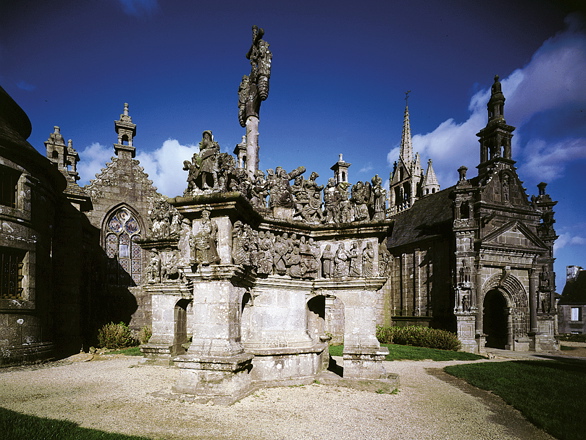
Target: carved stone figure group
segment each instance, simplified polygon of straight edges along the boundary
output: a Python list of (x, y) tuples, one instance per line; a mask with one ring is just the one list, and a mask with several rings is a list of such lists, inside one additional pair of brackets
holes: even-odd
[(246, 124), (246, 120), (250, 117), (254, 117), (258, 118), (260, 109), (260, 103), (268, 98), (269, 90), (269, 81), (271, 72), (272, 54), (269, 48), (269, 44), (261, 37), (265, 34), (263, 29), (253, 25), (252, 32), (252, 45), (246, 57), (250, 60), (251, 68), (250, 75), (244, 75), (238, 90), (239, 100), (238, 104), (239, 108), (239, 122), (243, 128)]
[[(326, 242), (322, 250), (313, 238), (295, 234), (279, 233), (268, 230), (256, 231), (248, 224), (239, 220), (234, 223), (232, 233), (232, 263), (252, 268), (259, 276), (284, 275), (299, 279), (358, 277), (386, 276), (391, 256), (385, 246), (381, 244), (378, 249), (378, 272), (375, 268), (376, 251), (371, 241), (361, 245), (358, 241), (342, 242)], [(326, 214), (321, 211), (321, 192), (324, 188), (316, 183), (317, 173), (312, 173), (307, 180), (302, 177), (306, 168), (300, 167), (289, 173), (279, 167), (274, 172), (270, 169), (266, 180), (262, 172), (256, 172), (254, 184), (245, 179), (234, 178), (229, 182), (237, 182), (242, 190), (248, 195), (255, 205), (266, 207), (266, 199), (269, 195), (269, 206), (294, 208), (296, 218), (309, 222), (334, 221), (351, 221), (356, 218), (368, 217), (371, 206), (364, 201), (376, 199), (371, 197), (374, 192), (370, 185), (357, 184), (350, 200), (346, 185), (335, 185), (332, 178), (325, 190)], [(146, 270), (148, 283), (156, 283), (179, 278), (181, 266), (204, 266), (220, 263), (218, 251), (218, 228), (207, 209), (202, 211), (200, 220), (192, 222), (180, 214), (175, 207), (164, 201), (157, 201), (152, 210), (150, 240), (177, 240), (176, 250), (151, 250), (151, 259)], [(209, 183), (221, 181), (217, 172)], [(381, 183), (376, 177), (373, 181), (375, 190)], [(213, 141), (211, 134), (202, 143)], [(251, 185), (241, 185), (248, 181)], [(207, 181), (205, 176), (200, 182)]]
[(184, 195), (195, 195), (212, 192), (223, 192), (239, 190), (238, 173), (234, 157), (227, 153), (221, 153), (219, 144), (214, 139), (211, 131), (207, 130), (203, 132), (202, 140), (199, 144), (200, 151), (192, 156), (191, 161), (185, 160), (183, 163), (183, 170), (188, 171), (187, 186)]
[(326, 223), (344, 223), (366, 221), (379, 221), (385, 219), (386, 190), (382, 186), (382, 179), (377, 175), (373, 177), (372, 182), (358, 182), (352, 186), (346, 182), (337, 182), (331, 177), (325, 187), (317, 183), (318, 173), (312, 172), (308, 179), (304, 179), (305, 167), (301, 166), (288, 173), (281, 167), (267, 170), (266, 174), (259, 169), (250, 177), (244, 168), (237, 168), (235, 158), (227, 153), (221, 153), (218, 143), (214, 141), (211, 131), (204, 131), (200, 145), (200, 152), (193, 155), (191, 161), (184, 161), (183, 169), (188, 171), (187, 186), (184, 196), (221, 192), (240, 192), (255, 208), (270, 214), (267, 208), (286, 208), (293, 209), (293, 219), (313, 224)]
[(165, 200), (160, 200), (155, 202), (150, 214), (151, 226), (150, 233), (147, 238), (155, 239), (177, 238), (179, 235), (181, 227), (181, 216), (175, 207), (171, 205)]
[[(356, 241), (351, 241), (348, 246), (343, 242), (325, 244), (323, 251), (314, 239), (287, 233), (277, 234), (270, 231), (255, 231), (247, 224), (237, 221), (234, 225), (232, 236), (232, 255), (233, 263), (253, 268), (258, 275), (287, 275), (292, 278), (303, 279), (354, 277), (371, 277), (376, 276), (374, 268), (375, 250), (371, 242), (367, 242), (363, 247)], [(384, 251), (380, 265), (383, 269), (382, 274), (386, 274), (386, 263)]]
[(146, 275), (145, 282), (149, 284), (172, 281), (180, 278), (178, 255), (178, 251), (171, 248), (166, 248), (160, 251), (155, 248), (151, 249), (151, 257), (148, 265), (146, 269)]

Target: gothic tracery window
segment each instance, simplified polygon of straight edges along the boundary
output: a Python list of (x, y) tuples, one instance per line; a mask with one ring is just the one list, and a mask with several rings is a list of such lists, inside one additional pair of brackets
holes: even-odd
[(142, 266), (142, 251), (137, 242), (141, 237), (141, 232), (139, 223), (133, 214), (126, 208), (123, 207), (116, 210), (110, 217), (105, 226), (105, 249), (108, 256), (114, 264), (108, 270), (109, 281), (114, 284), (124, 284), (124, 278), (129, 276), (136, 285), (141, 284)]

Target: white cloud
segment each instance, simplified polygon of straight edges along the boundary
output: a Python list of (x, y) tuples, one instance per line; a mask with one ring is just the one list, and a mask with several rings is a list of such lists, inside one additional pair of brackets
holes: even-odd
[[(140, 151), (136, 157), (154, 185), (161, 194), (170, 197), (182, 195), (187, 186), (187, 172), (182, 170), (184, 160), (190, 160), (194, 153), (199, 152), (199, 147), (191, 145), (185, 146), (180, 144), (177, 140), (169, 139), (159, 148), (151, 152)], [(82, 186), (86, 184), (105, 168), (107, 163), (111, 161), (114, 152), (112, 147), (107, 147), (98, 143), (94, 143), (79, 152), (80, 160), (77, 167), (81, 178), (79, 184)]]
[(136, 158), (140, 161), (141, 165), (154, 183), (160, 193), (169, 197), (174, 197), (178, 195), (182, 195), (187, 186), (187, 172), (182, 170), (184, 160), (190, 160), (194, 153), (199, 152), (199, 147), (191, 145), (186, 146), (182, 145), (175, 139), (169, 139), (163, 143), (161, 147), (154, 151), (150, 152), (140, 152)]
[(534, 178), (537, 180), (551, 181), (563, 175), (566, 163), (575, 160), (586, 159), (586, 139), (582, 138), (572, 138), (563, 140), (553, 144), (542, 139), (535, 138), (529, 141), (524, 149), (524, 155), (526, 159), (523, 164), (519, 167), (519, 174)]
[[(548, 111), (559, 111), (577, 104), (586, 105), (586, 35), (578, 18), (572, 16), (567, 19), (568, 29), (547, 40), (536, 52), (526, 66), (516, 70), (506, 78), (500, 80), (506, 98), (505, 115), (508, 123), (517, 127), (513, 153), (515, 160), (519, 161), (520, 171), (543, 180), (552, 180), (562, 175), (568, 161), (586, 157), (586, 140), (568, 131), (563, 138), (553, 138), (545, 132), (550, 126), (537, 124), (529, 125), (532, 119)], [(470, 116), (465, 122), (459, 123), (451, 119), (446, 120), (430, 133), (413, 135), (413, 150), (419, 152), (423, 163), (431, 157), (440, 183), (444, 188), (455, 183), (457, 176), (457, 169), (461, 164), (473, 169), (478, 164), (479, 150), (476, 133), (487, 124), (486, 105), (490, 96), (490, 88), (478, 92), (472, 97), (469, 106)], [(389, 153), (388, 160), (391, 165), (398, 158), (399, 148), (395, 147)]]
[(367, 173), (373, 170), (374, 168), (370, 162), (369, 162), (358, 171), (360, 173)]
[(394, 162), (398, 160), (400, 152), (400, 146), (396, 145), (391, 149), (387, 155), (387, 161), (392, 170)]
[(538, 49), (527, 66), (514, 72), (509, 78), (519, 78), (509, 84), (503, 82), (503, 91), (507, 99), (506, 114), (508, 119), (515, 125), (521, 126), (537, 113), (561, 107), (573, 103), (586, 103), (586, 35), (578, 28), (579, 24), (574, 17), (569, 17), (566, 21), (570, 28), (549, 39)]
[(582, 246), (586, 244), (586, 238), (579, 236), (573, 235), (569, 233), (560, 233), (554, 245), (554, 253), (565, 247), (574, 245), (578, 246)]
[(85, 148), (84, 150), (79, 152), (80, 160), (77, 166), (77, 170), (81, 179), (79, 183), (82, 186), (88, 183), (98, 173), (106, 166), (106, 162), (110, 161), (114, 150), (111, 147), (107, 147), (96, 142)]
[[(458, 174), (457, 170), (462, 164), (469, 168), (473, 167), (478, 163), (479, 149), (476, 134), (481, 127), (487, 122), (485, 112), (476, 111), (464, 123), (457, 123), (452, 119), (443, 122), (431, 133), (413, 136), (413, 150), (419, 153), (424, 164), (430, 157), (433, 161), (434, 169), (441, 185), (445, 187), (455, 183)], [(458, 158), (456, 163), (453, 159)]]

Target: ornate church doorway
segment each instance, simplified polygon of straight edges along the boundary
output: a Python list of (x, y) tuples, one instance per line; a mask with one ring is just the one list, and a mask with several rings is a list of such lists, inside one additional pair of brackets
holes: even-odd
[(486, 335), (486, 346), (494, 348), (505, 349), (508, 343), (508, 313), (506, 300), (501, 292), (497, 289), (493, 289), (488, 292), (485, 297), (484, 302), (483, 331)]

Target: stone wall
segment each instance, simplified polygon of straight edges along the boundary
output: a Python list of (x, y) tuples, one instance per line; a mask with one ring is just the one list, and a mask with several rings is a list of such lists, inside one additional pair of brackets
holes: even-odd
[(55, 301), (52, 256), (56, 212), (60, 193), (65, 187), (65, 182), (60, 173), (53, 169), (27, 141), (31, 128), (27, 117), (14, 101), (0, 87), (0, 177), (3, 190), (0, 206), (0, 258), (2, 265), (0, 288), (0, 364), (37, 360), (51, 355), (53, 351), (54, 331), (52, 313)]

